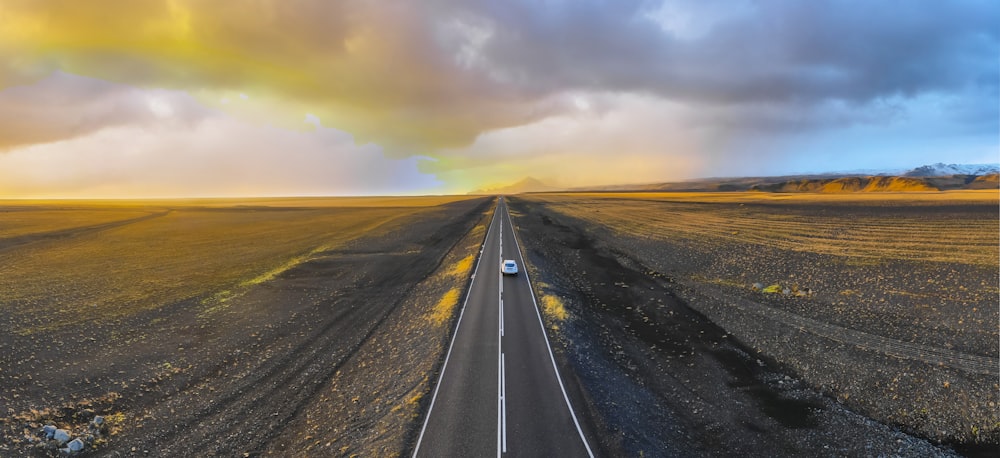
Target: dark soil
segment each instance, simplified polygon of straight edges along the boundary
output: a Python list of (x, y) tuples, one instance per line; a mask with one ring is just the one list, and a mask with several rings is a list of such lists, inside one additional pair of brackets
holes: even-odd
[[(508, 198), (532, 277), (543, 283), (542, 292), (563, 297), (572, 318), (559, 324), (554, 336), (557, 357), (567, 377), (575, 405), (585, 405), (589, 437), (597, 438), (603, 456), (945, 456), (957, 453), (989, 456), (997, 451), (995, 436), (929, 435), (925, 424), (954, 424), (940, 418), (996, 415), (993, 369), (989, 358), (947, 359), (956, 353), (940, 352), (928, 354), (922, 342), (940, 342), (949, 336), (933, 335), (912, 345), (896, 340), (913, 329), (890, 329), (877, 335), (882, 340), (852, 329), (879, 330), (879, 324), (852, 319), (816, 312), (816, 298), (765, 297), (743, 286), (708, 284), (698, 279), (715, 273), (725, 255), (743, 256), (742, 263), (766, 267), (775, 259), (760, 255), (759, 248), (706, 252), (692, 247), (624, 237), (590, 221), (572, 218), (526, 198)], [(950, 381), (951, 397), (943, 398), (958, 410), (936, 416), (926, 408), (949, 409), (949, 405), (926, 399), (939, 391), (941, 380)], [(899, 405), (918, 405), (915, 415), (909, 422), (892, 421), (885, 411)], [(830, 260), (801, 258), (809, 253), (780, 253), (781, 257), (798, 256), (792, 267)], [(837, 205), (810, 211), (846, 211)], [(879, 344), (899, 342), (887, 351)], [(966, 343), (986, 353), (979, 342)], [(889, 320), (904, 328), (906, 320)]]
[[(387, 456), (403, 452), (415, 427), (422, 394), (432, 388), (426, 381), (444, 350), (449, 329), (420, 322), (411, 326), (449, 286), (426, 282), (450, 259), (474, 253), (481, 239), (469, 247), (467, 236), (491, 206), (490, 198), (451, 203), (415, 216), (386, 233), (363, 237), (344, 249), (325, 252), (234, 299), (224, 308), (206, 315), (206, 305), (198, 298), (170, 305), (114, 322), (88, 324), (87, 328), (60, 328), (46, 334), (41, 345), (37, 336), (4, 335), (0, 371), (0, 456), (55, 456), (59, 453), (37, 442), (37, 430), (48, 422), (77, 433), (84, 430), (94, 414), (112, 419), (111, 435), (78, 455), (93, 456), (177, 456), (340, 455), (354, 452)], [(365, 393), (349, 401), (331, 398), (337, 393)], [(382, 353), (385, 348), (402, 349), (394, 354)], [(396, 411), (406, 412), (406, 417), (387, 415)], [(408, 408), (392, 410), (409, 399)], [(372, 435), (376, 422), (382, 431)]]

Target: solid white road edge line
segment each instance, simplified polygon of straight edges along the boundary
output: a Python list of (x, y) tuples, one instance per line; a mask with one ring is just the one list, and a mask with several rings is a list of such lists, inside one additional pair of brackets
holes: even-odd
[(503, 440), (502, 449), (505, 454), (507, 451), (507, 433), (506, 410), (506, 387), (505, 380), (506, 376), (505, 361), (505, 355), (501, 352), (501, 369), (503, 384), (502, 382), (501, 392), (503, 419), (502, 425), (503, 431)]
[[(562, 393), (567, 406), (570, 412), (575, 426), (590, 458), (594, 457), (593, 453), (581, 428), (560, 376), (543, 322), (526, 268), (524, 268), (526, 281), (527, 281), (538, 320), (541, 327), (553, 368)], [(512, 234), (514, 239), (518, 254), (521, 259), (521, 266), (525, 265), (524, 260), (516, 234), (506, 206), (504, 206), (504, 212), (511, 227)]]
[(451, 340), (447, 354), (437, 381), (429, 408), (416, 445), (412, 456), (416, 458), (418, 454), (421, 443), (431, 416), (441, 382), (445, 373), (464, 313), (473, 285), (474, 285), (479, 266), (482, 260), (484, 251), (499, 209), (499, 204), (498, 204), (490, 223), (480, 251), (480, 256), (477, 261), (467, 293)]

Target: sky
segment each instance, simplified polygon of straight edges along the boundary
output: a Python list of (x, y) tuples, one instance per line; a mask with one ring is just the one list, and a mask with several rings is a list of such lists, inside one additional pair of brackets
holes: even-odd
[(342, 0), (0, 0), (0, 198), (366, 195), (460, 193), (507, 184), (530, 176), (559, 187), (672, 181), (702, 177), (775, 175), (868, 169), (905, 169), (931, 163), (1000, 163), (1000, 3), (993, 1), (756, 0), (604, 0)]

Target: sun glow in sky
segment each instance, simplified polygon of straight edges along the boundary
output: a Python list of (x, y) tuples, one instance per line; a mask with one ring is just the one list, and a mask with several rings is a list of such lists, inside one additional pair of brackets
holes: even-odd
[(410, 194), (464, 192), (533, 176), (554, 185), (573, 186), (652, 182), (711, 176), (767, 175), (875, 168), (907, 168), (934, 162), (1000, 162), (1000, 90), (1000, 7), (995, 1), (889, 2), (767, 0), (751, 1), (436, 0), (427, 2), (292, 0), (225, 1), (167, 0), (0, 0), (0, 198)]

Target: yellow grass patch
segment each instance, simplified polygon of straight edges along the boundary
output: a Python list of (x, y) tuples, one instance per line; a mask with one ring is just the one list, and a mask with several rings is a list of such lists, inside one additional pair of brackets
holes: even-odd
[[(450, 284), (465, 285), (474, 267), (482, 238), (486, 231), (486, 224), (477, 224), (464, 238), (463, 246), (456, 247), (457, 253), (449, 254), (448, 259), (452, 259), (464, 253), (470, 253), (444, 269), (440, 270), (434, 274), (435, 281), (444, 282)], [(452, 287), (446, 292), (428, 314), (428, 319), (438, 325), (444, 324), (452, 317), (461, 297), (461, 290), (457, 287)], [(491, 213), (483, 213), (483, 218), (489, 217)]]
[(542, 301), (543, 311), (547, 317), (548, 316), (558, 321), (563, 321), (568, 317), (568, 313), (565, 308), (563, 301), (558, 296), (547, 294), (542, 294)]
[(405, 397), (404, 402), (396, 405), (391, 409), (391, 412), (395, 413), (401, 410), (405, 407), (412, 409), (416, 407), (417, 403), (422, 399), (423, 393), (418, 393)]
[(764, 288), (761, 292), (766, 293), (778, 293), (782, 291), (781, 285), (777, 284), (773, 284)]
[(109, 426), (116, 427), (123, 425), (125, 421), (125, 417), (124, 413), (120, 412), (116, 412), (105, 416), (105, 421)]
[(445, 293), (434, 307), (430, 317), (432, 321), (438, 324), (442, 324), (448, 320), (452, 315), (455, 308), (458, 304), (458, 300), (460, 296), (460, 292), (457, 287), (453, 287)]
[(199, 316), (204, 317), (216, 311), (220, 310), (232, 299), (239, 296), (247, 290), (252, 287), (272, 280), (284, 272), (312, 259), (314, 255), (331, 248), (327, 246), (322, 246), (312, 250), (308, 253), (303, 255), (294, 257), (283, 263), (250, 279), (240, 282), (236, 291), (225, 289), (218, 292), (201, 302), (204, 304), (211, 306), (203, 311)]
[(448, 275), (458, 278), (461, 278), (470, 275), (476, 256), (475, 254), (471, 254), (456, 263), (449, 271)]
[[(451, 287), (441, 298), (433, 308), (430, 316), (430, 320), (437, 324), (443, 324), (452, 316), (460, 298), (461, 294), (458, 287)], [(475, 254), (470, 254), (452, 265), (445, 274), (446, 281), (453, 283), (460, 283), (460, 279), (468, 277), (470, 275), (476, 256)]]

